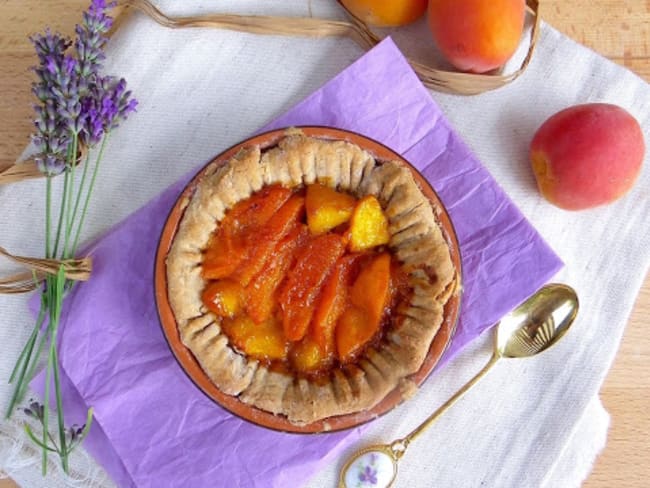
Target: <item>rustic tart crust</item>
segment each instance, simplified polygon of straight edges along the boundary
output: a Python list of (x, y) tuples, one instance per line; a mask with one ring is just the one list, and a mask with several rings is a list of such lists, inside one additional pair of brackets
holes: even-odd
[[(262, 410), (286, 416), (290, 422), (300, 425), (326, 418), (370, 409), (397, 387), (408, 389), (408, 376), (418, 371), (443, 320), (443, 307), (456, 288), (457, 280), (448, 245), (443, 236), (429, 201), (421, 192), (408, 169), (395, 162), (378, 162), (367, 152), (349, 142), (311, 138), (294, 128), (273, 148), (262, 153), (259, 147), (251, 147), (241, 151), (224, 165), (211, 167), (196, 189), (194, 195), (184, 203), (185, 211), (167, 258), (168, 296), (179, 328), (181, 340), (192, 352), (209, 378), (220, 390)], [(360, 197), (371, 193), (378, 198), (389, 221), (390, 240), (389, 247), (408, 273), (413, 293), (410, 303), (395, 313), (403, 315), (400, 327), (389, 329), (382, 343), (366, 350), (356, 363), (330, 372), (329, 381), (312, 381), (269, 370), (266, 366), (237, 352), (220, 328), (220, 319), (205, 308), (200, 296), (205, 284), (201, 274), (202, 252), (226, 211), (264, 186), (278, 183), (288, 187), (292, 187), (318, 182)]]

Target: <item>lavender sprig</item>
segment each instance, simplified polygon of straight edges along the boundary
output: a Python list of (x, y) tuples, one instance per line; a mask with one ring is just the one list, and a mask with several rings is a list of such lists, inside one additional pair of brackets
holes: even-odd
[(44, 34), (37, 35), (30, 38), (35, 48), (40, 64), (33, 68), (38, 80), (32, 84), (32, 91), (41, 104), (34, 106), (36, 116), (35, 123), (36, 133), (32, 136), (32, 140), (38, 150), (36, 161), (40, 170), (48, 175), (55, 175), (61, 173), (65, 167), (67, 156), (66, 152), (70, 142), (70, 137), (68, 129), (71, 104), (66, 99), (62, 92), (69, 90), (70, 76), (65, 74), (66, 67), (70, 67), (70, 61), (66, 62), (65, 51), (71, 45), (70, 41), (47, 30)]
[(107, 9), (112, 8), (116, 3), (103, 0), (93, 0), (88, 10), (83, 13), (83, 22), (75, 27), (77, 36), (74, 43), (75, 56), (66, 53), (72, 41), (48, 30), (43, 34), (31, 37), (40, 64), (33, 69), (38, 79), (31, 89), (41, 104), (35, 106), (36, 118), (35, 122), (36, 132), (32, 140), (37, 149), (36, 160), (41, 171), (51, 176), (61, 173), (65, 167), (67, 156), (65, 149), (69, 150), (75, 136), (81, 144), (92, 146), (98, 143), (106, 132), (118, 126), (118, 122), (127, 118), (135, 109), (137, 101), (131, 98), (124, 79), (117, 81), (112, 77), (99, 75), (105, 56), (103, 49), (108, 39), (106, 35), (112, 25), (112, 18), (106, 14)]
[(91, 94), (82, 101), (83, 113), (85, 114), (83, 140), (92, 146), (101, 140), (103, 134), (118, 126), (120, 121), (126, 119), (131, 112), (135, 111), (138, 102), (131, 97), (131, 92), (126, 90), (126, 83), (125, 79), (116, 80), (109, 76), (98, 79), (96, 84), (91, 89)]
[(78, 69), (80, 76), (87, 77), (98, 72), (105, 57), (103, 49), (108, 40), (106, 35), (112, 26), (113, 20), (110, 16), (106, 15), (106, 10), (115, 6), (116, 2), (107, 2), (104, 0), (93, 0), (87, 12), (83, 12), (83, 20), (82, 24), (76, 26), (75, 31), (77, 35), (75, 46), (79, 62)]
[[(46, 176), (45, 254), (47, 258), (68, 259), (74, 257), (108, 134), (135, 110), (137, 102), (126, 88), (126, 81), (100, 73), (105, 56), (104, 51), (112, 21), (106, 12), (116, 4), (112, 1), (93, 0), (77, 28), (75, 42), (49, 30), (30, 38), (34, 46), (39, 64), (33, 68), (36, 78), (32, 90), (36, 98), (33, 142), (37, 149), (35, 159), (39, 168)], [(26, 433), (43, 451), (43, 474), (46, 474), (48, 452), (58, 453), (64, 471), (68, 472), (68, 455), (86, 437), (92, 418), (92, 407), (89, 412), (85, 427), (65, 427), (59, 375), (57, 336), (63, 299), (72, 286), (61, 267), (57, 272), (46, 276), (41, 295), (41, 306), (35, 326), (11, 374), (10, 382), (15, 384), (7, 415), (11, 415), (27, 388), (43, 349), (47, 350), (45, 395), (43, 405), (33, 402), (23, 412), (41, 422), (42, 434), (39, 439), (27, 424)], [(52, 234), (52, 176), (64, 174), (62, 197), (59, 208), (56, 232)], [(100, 145), (90, 173), (91, 159), (86, 157), (81, 178), (78, 183), (75, 173), (80, 145), (89, 148)], [(50, 402), (50, 378), (54, 386), (58, 434), (54, 437), (48, 430)], [(43, 327), (47, 317), (47, 326)]]
[[(34, 433), (30, 425), (25, 424), (25, 430), (28, 436), (43, 449), (63, 455), (68, 455), (77, 445), (81, 444), (88, 434), (92, 423), (92, 409), (90, 409), (87, 415), (86, 422), (81, 426), (74, 424), (65, 429), (65, 441), (63, 445), (59, 445), (53, 437), (48, 432), (47, 437), (51, 442), (45, 445)], [(23, 413), (29, 417), (38, 421), (43, 430), (45, 427), (45, 406), (34, 400), (30, 400), (29, 406), (23, 409)]]

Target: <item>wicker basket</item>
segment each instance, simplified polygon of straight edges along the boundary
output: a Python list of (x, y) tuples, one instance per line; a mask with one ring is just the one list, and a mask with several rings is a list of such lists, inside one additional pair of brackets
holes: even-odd
[[(540, 22), (539, 9), (539, 4), (537, 0), (527, 0), (527, 13), (531, 22), (529, 47), (527, 53), (520, 66), (513, 72), (506, 74), (476, 74), (445, 70), (423, 64), (409, 59), (411, 65), (425, 86), (435, 90), (462, 95), (475, 95), (502, 87), (513, 81), (524, 72), (530, 61), (538, 38)], [(369, 26), (353, 14), (338, 0), (339, 4), (347, 11), (353, 23), (360, 32), (359, 38), (364, 42), (358, 42), (365, 47), (372, 47), (382, 40)]]

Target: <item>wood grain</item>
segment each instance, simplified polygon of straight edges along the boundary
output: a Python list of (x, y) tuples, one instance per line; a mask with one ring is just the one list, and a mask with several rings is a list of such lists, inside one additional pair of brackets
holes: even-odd
[[(650, 475), (650, 446), (646, 434), (650, 428), (650, 338), (644, 328), (650, 321), (650, 277), (647, 277), (631, 316), (615, 361), (601, 390), (601, 397), (606, 408), (611, 415), (611, 425), (606, 448), (596, 462), (593, 472), (584, 484), (584, 488), (639, 488), (648, 486)], [(545, 0), (542, 4), (542, 16), (547, 22), (577, 41), (633, 71), (646, 80), (650, 82), (650, 0)]]
[[(630, 319), (619, 351), (614, 364), (601, 391), (603, 402), (612, 416), (612, 424), (606, 448), (597, 461), (594, 470), (584, 484), (585, 488), (645, 488), (650, 478), (650, 444), (646, 439), (646, 433), (650, 431), (650, 339), (644, 327), (650, 322), (650, 278), (647, 278)], [(30, 73), (29, 68), (33, 61), (31, 47), (26, 36), (41, 29), (46, 25), (64, 33), (71, 33), (82, 9), (88, 2), (84, 0), (0, 0), (0, 98), (0, 168), (13, 162), (24, 147), (31, 129)], [(549, 23), (572, 38), (620, 64), (634, 71), (646, 80), (650, 80), (650, 0), (545, 0), (541, 2), (542, 17)], [(16, 486), (10, 481), (0, 480), (0, 488), (10, 488)]]

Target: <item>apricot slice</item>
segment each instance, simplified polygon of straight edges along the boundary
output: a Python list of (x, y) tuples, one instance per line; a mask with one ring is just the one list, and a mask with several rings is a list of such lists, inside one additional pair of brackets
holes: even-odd
[(333, 268), (336, 262), (343, 254), (345, 246), (342, 237), (336, 234), (325, 234), (314, 238), (299, 251), (295, 265), (288, 275), (279, 295), (279, 301), (283, 316), (283, 325), (286, 337), (291, 341), (300, 341), (306, 334), (314, 312), (316, 300), (320, 293), (323, 283)]
[(232, 274), (246, 254), (245, 248), (236, 244), (234, 236), (225, 231), (214, 235), (204, 256), (202, 268), (202, 277), (209, 280), (226, 278)]
[(269, 260), (278, 242), (290, 233), (296, 226), (299, 222), (304, 210), (305, 198), (295, 195), (288, 200), (267, 222), (254, 237), (254, 241), (252, 244), (249, 255), (241, 264), (239, 268), (233, 273), (233, 278), (239, 281), (243, 286), (247, 286), (253, 277), (261, 271)]
[(388, 301), (391, 279), (391, 262), (389, 253), (383, 253), (376, 256), (359, 274), (350, 290), (350, 305), (343, 313), (336, 327), (337, 351), (340, 361), (347, 361), (357, 353), (379, 330), (382, 317)]
[(288, 345), (283, 335), (281, 324), (277, 320), (271, 319), (259, 324), (254, 323), (252, 319), (246, 315), (238, 316), (233, 319), (227, 319), (222, 322), (222, 327), (224, 331), (234, 345), (249, 356), (257, 359), (266, 360), (282, 360), (286, 359), (288, 350)]
[(206, 287), (202, 293), (202, 301), (210, 311), (221, 317), (228, 317), (232, 318), (242, 310), (244, 291), (242, 287), (236, 282), (230, 280), (214, 281)]
[(372, 260), (367, 267), (361, 270), (350, 291), (350, 299), (351, 303), (367, 311), (371, 320), (379, 322), (387, 302), (391, 278), (391, 268), (390, 255), (387, 253), (381, 253)]
[(330, 356), (325, 355), (317, 343), (307, 336), (303, 341), (295, 345), (291, 350), (289, 355), (292, 366), (297, 370), (301, 372), (313, 372), (326, 366)]
[(205, 279), (221, 279), (231, 275), (248, 254), (248, 248), (246, 244), (250, 239), (251, 234), (259, 230), (284, 204), (293, 195), (290, 189), (275, 185), (264, 188), (249, 198), (238, 203), (225, 215), (216, 232), (212, 238), (205, 253), (202, 269), (202, 274)]
[(357, 204), (354, 210), (351, 218), (349, 247), (352, 252), (357, 252), (366, 250), (389, 242), (390, 238), (388, 227), (388, 222), (376, 197), (371, 194), (362, 198)]
[(325, 282), (315, 310), (311, 327), (311, 334), (315, 342), (320, 348), (322, 353), (329, 355), (335, 351), (334, 334), (337, 322), (346, 307), (348, 299), (348, 290), (351, 283), (351, 278), (355, 270), (360, 255), (344, 256), (337, 261), (334, 269)]
[(312, 184), (307, 187), (305, 204), (307, 213), (307, 221), (310, 231), (314, 234), (322, 234), (348, 221), (350, 218), (355, 207), (356, 199), (350, 195), (339, 192), (329, 187), (319, 184)]
[(277, 302), (276, 291), (285, 277), (295, 258), (296, 251), (304, 244), (309, 236), (309, 231), (305, 225), (299, 225), (286, 237), (275, 246), (274, 253), (274, 258), (269, 266), (256, 275), (250, 282), (246, 288), (247, 305), (246, 306), (247, 312), (256, 323), (260, 323), (270, 318)]
[(227, 212), (222, 222), (222, 226), (232, 227), (236, 229), (238, 234), (243, 234), (249, 231), (257, 229), (266, 223), (285, 203), (292, 195), (292, 191), (279, 185), (272, 185), (263, 188), (250, 197), (235, 204), (231, 210)]
[(355, 306), (349, 306), (343, 313), (338, 322), (336, 329), (336, 338), (337, 354), (340, 361), (344, 363), (352, 360), (363, 347), (374, 335), (378, 327), (374, 327), (367, 312)]

